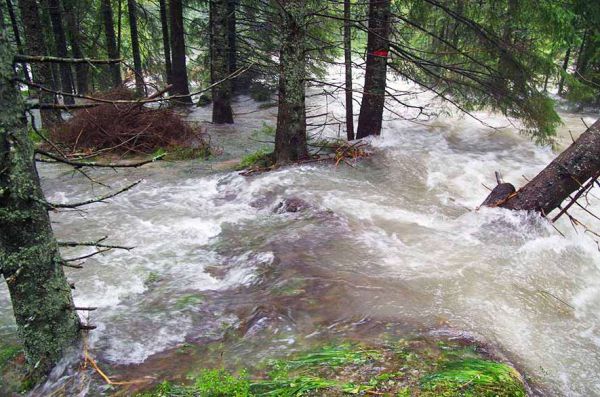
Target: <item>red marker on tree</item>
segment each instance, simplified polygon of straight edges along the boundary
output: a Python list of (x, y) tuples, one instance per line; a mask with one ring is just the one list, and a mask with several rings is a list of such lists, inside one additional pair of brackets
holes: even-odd
[(388, 54), (388, 50), (380, 49), (382, 50), (377, 50), (372, 53), (372, 55), (379, 57), (386, 57), (387, 59)]

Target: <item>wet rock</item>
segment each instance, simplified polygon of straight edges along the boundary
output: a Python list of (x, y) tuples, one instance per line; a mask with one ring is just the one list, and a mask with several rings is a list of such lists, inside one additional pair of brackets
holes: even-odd
[(274, 212), (279, 214), (288, 213), (294, 213), (304, 211), (310, 209), (311, 205), (304, 200), (297, 197), (291, 197), (283, 200), (275, 207)]

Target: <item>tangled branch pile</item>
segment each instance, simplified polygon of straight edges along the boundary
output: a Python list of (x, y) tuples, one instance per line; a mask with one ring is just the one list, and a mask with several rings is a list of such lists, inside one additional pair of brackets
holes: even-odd
[[(138, 103), (129, 104), (117, 103), (104, 103), (92, 108), (86, 108), (76, 111), (68, 121), (55, 127), (51, 132), (51, 139), (63, 147), (66, 152), (71, 154), (84, 153), (92, 153), (112, 151), (118, 153), (147, 154), (152, 153), (159, 149), (180, 148), (190, 148), (199, 153), (209, 154), (209, 143), (208, 136), (199, 129), (187, 123), (174, 110), (163, 108), (150, 108)], [(98, 98), (114, 100), (135, 100), (134, 93), (123, 87), (97, 96)]]

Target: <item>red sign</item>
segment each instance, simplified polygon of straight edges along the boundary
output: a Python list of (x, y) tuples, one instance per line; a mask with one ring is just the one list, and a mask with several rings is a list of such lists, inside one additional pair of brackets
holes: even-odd
[(386, 50), (377, 50), (372, 53), (374, 56), (381, 57), (387, 57), (388, 55), (388, 51)]

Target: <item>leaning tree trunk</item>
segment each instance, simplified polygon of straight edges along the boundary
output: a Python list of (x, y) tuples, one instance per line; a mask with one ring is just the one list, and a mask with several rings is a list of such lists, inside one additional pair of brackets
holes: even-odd
[(282, 41), (279, 62), (280, 66), (279, 85), (279, 102), (275, 140), (275, 161), (280, 164), (296, 161), (308, 157), (306, 130), (305, 97), (305, 30), (306, 26), (305, 17), (305, 0), (286, 0), (280, 2), (282, 6)]
[(357, 138), (363, 138), (369, 135), (380, 135), (382, 126), (382, 121), (385, 97), (387, 64), (388, 51), (389, 51), (390, 10), (391, 0), (370, 0), (369, 5), (369, 16), (367, 50), (367, 57), (364, 88), (359, 117), (357, 131)]
[(344, 0), (344, 33), (343, 37), (344, 47), (345, 73), (345, 96), (346, 118), (346, 123), (347, 137), (348, 141), (354, 140), (353, 100), (352, 85), (352, 65), (351, 42), (351, 5), (350, 0)]
[(57, 242), (54, 237), (35, 165), (33, 146), (28, 137), (23, 102), (13, 82), (12, 53), (6, 36), (0, 31), (0, 100), (3, 105), (0, 110), (0, 273), (5, 278), (9, 291), (20, 338), (23, 344), (28, 367), (34, 381), (48, 372), (61, 357), (63, 351), (78, 339), (80, 324), (74, 308), (70, 287), (64, 275)]
[(130, 28), (130, 32), (132, 49), (134, 64), (135, 81), (136, 89), (136, 94), (140, 97), (144, 95), (144, 83), (141, 59), (139, 41), (137, 22), (136, 4), (135, 0), (127, 0)]
[(183, 7), (182, 0), (170, 0), (169, 8), (170, 14), (170, 31), (172, 58), (172, 79), (171, 83), (173, 86), (170, 91), (172, 95), (182, 96), (172, 102), (176, 104), (191, 104), (192, 101), (189, 95), (188, 81), (186, 63), (186, 53), (184, 33), (183, 14)]
[(229, 124), (233, 123), (233, 114), (231, 106), (232, 90), (232, 81), (228, 78), (229, 72), (229, 22), (228, 13), (229, 9), (228, 4), (229, 0), (213, 0), (211, 10), (212, 14), (211, 19), (212, 38), (211, 55), (212, 85), (213, 83), (212, 94), (213, 105), (212, 114), (212, 122), (218, 124)]
[[(63, 25), (63, 15), (60, 0), (47, 0), (48, 7), (51, 21), (56, 51), (56, 55), (60, 57), (68, 58), (67, 41)], [(61, 90), (67, 94), (72, 94), (74, 91), (74, 87), (72, 77), (71, 65), (67, 63), (62, 63), (59, 65), (60, 71)], [(64, 99), (65, 104), (74, 104), (74, 97), (65, 94)]]
[(516, 192), (513, 186), (507, 183), (500, 184), (495, 188), (482, 205), (518, 210), (534, 211), (546, 215), (556, 208), (574, 192), (580, 189), (591, 178), (597, 178), (600, 174), (600, 119), (589, 128), (568, 148), (553, 161), (541, 172), (537, 176)]
[[(25, 50), (28, 55), (47, 55), (48, 53), (43, 32), (38, 5), (36, 0), (19, 0), (19, 6), (24, 27), (25, 39)], [(46, 63), (40, 63), (31, 65), (33, 81), (48, 88), (53, 86), (52, 70), (50, 64)], [(42, 125), (48, 127), (60, 121), (60, 115), (56, 110), (41, 110)], [(55, 102), (55, 98), (53, 94), (44, 91), (40, 91), (38, 97), (40, 103), (50, 104)]]
[[(112, 7), (111, 4), (111, 0), (101, 0), (101, 11), (106, 43), (107, 54), (110, 59), (115, 59), (119, 58), (119, 52), (115, 36)], [(117, 87), (122, 84), (119, 63), (116, 63), (109, 65), (112, 86)]]
[(166, 0), (159, 0), (159, 4), (161, 25), (163, 45), (163, 52), (165, 63), (165, 75), (167, 84), (171, 84), (171, 59), (170, 40), (168, 20), (168, 15), (167, 11)]
[[(15, 13), (13, 5), (11, 0), (6, 0), (7, 7), (15, 41), (16, 46), (19, 53), (24, 53), (23, 47), (20, 35), (18, 24)], [(26, 80), (29, 82), (31, 81), (31, 78), (25, 62), (20, 65), (22, 65), (24, 75)]]

